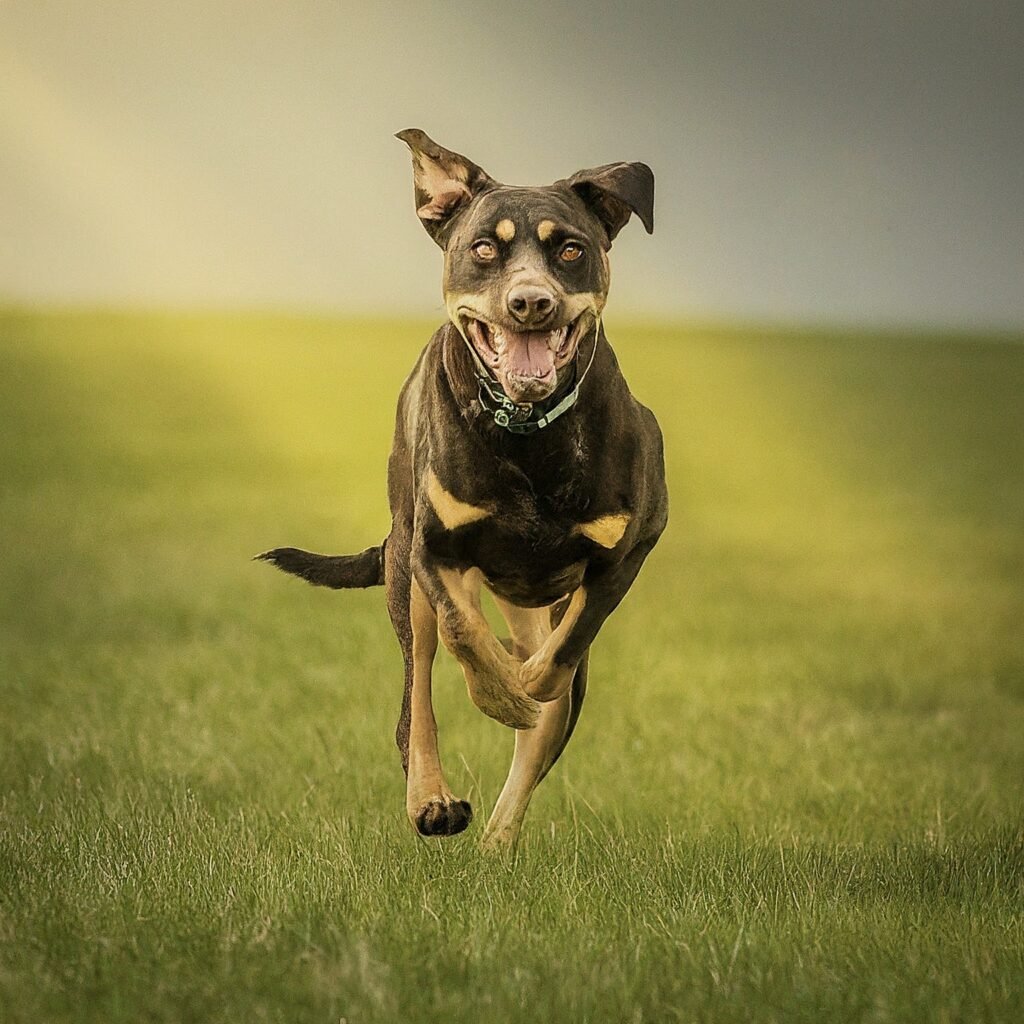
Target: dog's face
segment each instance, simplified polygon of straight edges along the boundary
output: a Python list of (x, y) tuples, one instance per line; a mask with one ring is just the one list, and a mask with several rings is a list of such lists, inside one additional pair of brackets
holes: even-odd
[(420, 131), (410, 129), (397, 135), (412, 149), (417, 212), (426, 229), (445, 252), (443, 291), (449, 316), (514, 402), (537, 402), (549, 396), (557, 387), (559, 371), (571, 364), (579, 344), (595, 325), (605, 303), (610, 281), (607, 250), (632, 213), (639, 215), (649, 233), (653, 228), (653, 174), (643, 163), (619, 163), (584, 171), (545, 187), (512, 187), (499, 184), (466, 158), (440, 147)]

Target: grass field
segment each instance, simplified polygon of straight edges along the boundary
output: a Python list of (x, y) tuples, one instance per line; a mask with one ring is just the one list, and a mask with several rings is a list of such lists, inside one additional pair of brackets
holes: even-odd
[(1016, 339), (610, 327), (633, 391), (658, 414), (665, 433), (673, 516), (667, 534), (594, 647), (589, 700), (568, 752), (537, 794), (515, 858), (484, 858), (475, 845), (510, 758), (511, 734), (473, 709), (451, 658), (439, 658), (436, 689), (443, 753), (455, 791), (472, 796), (478, 819), (463, 837), (419, 841), (403, 817), (403, 780), (392, 738), (400, 694), (400, 661), (379, 591), (330, 594), (285, 578), (248, 557), (276, 543), (355, 552), (387, 533), (384, 470), (397, 391), (430, 325), (260, 317), (8, 313), (0, 315), (0, 509), (3, 536), (0, 657), (0, 1019), (7, 1022), (619, 1022), (1024, 1021), (1024, 346)]

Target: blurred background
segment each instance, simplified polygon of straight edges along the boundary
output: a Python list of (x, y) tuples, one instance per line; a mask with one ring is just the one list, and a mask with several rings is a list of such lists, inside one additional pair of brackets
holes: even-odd
[(1024, 322), (1024, 7), (1012, 0), (764, 4), (757, 0), (594, 2), (584, 5), (455, 0), (446, 4), (387, 3), (106, 0), (5, 0), (0, 3), (0, 301), (420, 313), (439, 311), (439, 262), (413, 214), (408, 155), (391, 133), (415, 125), (509, 183), (542, 184), (584, 167), (620, 159), (644, 159), (657, 175), (656, 234), (649, 240), (635, 227), (617, 240), (612, 313), (798, 322), (1007, 328)]

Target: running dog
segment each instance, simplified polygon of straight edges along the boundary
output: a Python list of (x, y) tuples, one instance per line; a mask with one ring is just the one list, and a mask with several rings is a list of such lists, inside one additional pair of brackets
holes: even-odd
[[(431, 695), (431, 669), (439, 638), (462, 666), (471, 700), (487, 715), (517, 731), (512, 767), (484, 832), (485, 847), (514, 845), (534, 789), (558, 758), (574, 730), (586, 692), (589, 650), (604, 621), (625, 595), (666, 525), (668, 508), (661, 433), (654, 415), (631, 395), (600, 321), (609, 286), (608, 249), (632, 214), (653, 231), (654, 175), (644, 163), (620, 162), (582, 171), (544, 187), (503, 186), (467, 158), (439, 146), (420, 130), (398, 132), (412, 153), (416, 214), (444, 255), (443, 292), (449, 320), (431, 337), (401, 391), (387, 478), (392, 527), (384, 543), (356, 555), (328, 556), (282, 547), (256, 556), (314, 584), (338, 589), (385, 585), (388, 609), (403, 654), (406, 683), (396, 738), (407, 780), (406, 814), (422, 836), (448, 836), (464, 831), (473, 817), (470, 804), (452, 794), (440, 764)], [(489, 590), (508, 625), (511, 640), (499, 641), (481, 610), (480, 593)]]

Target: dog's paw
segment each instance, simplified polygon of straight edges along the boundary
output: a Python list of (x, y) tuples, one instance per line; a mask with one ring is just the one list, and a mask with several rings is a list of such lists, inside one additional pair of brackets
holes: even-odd
[(535, 700), (524, 692), (505, 691), (500, 702), (493, 705), (489, 708), (480, 707), (488, 715), (505, 726), (518, 730), (528, 730), (535, 727), (539, 718), (541, 708), (539, 702)]
[(575, 671), (575, 666), (567, 666), (554, 664), (548, 659), (538, 657), (528, 659), (520, 667), (518, 680), (524, 692), (530, 698), (540, 702), (549, 702), (562, 696), (570, 687)]
[(485, 673), (478, 674), (467, 668), (465, 673), (470, 696), (474, 703), (483, 713), (502, 724), (514, 729), (531, 729), (536, 725), (540, 712), (540, 704), (519, 688), (514, 688), (499, 680), (495, 680)]
[(472, 821), (473, 814), (471, 806), (467, 801), (448, 796), (430, 799), (419, 807), (410, 815), (417, 830), (421, 835), (434, 837), (455, 835), (465, 830)]
[(506, 854), (514, 851), (518, 841), (520, 830), (520, 823), (501, 825), (496, 826), (491, 822), (489, 822), (480, 840), (480, 848), (482, 852), (489, 854)]

